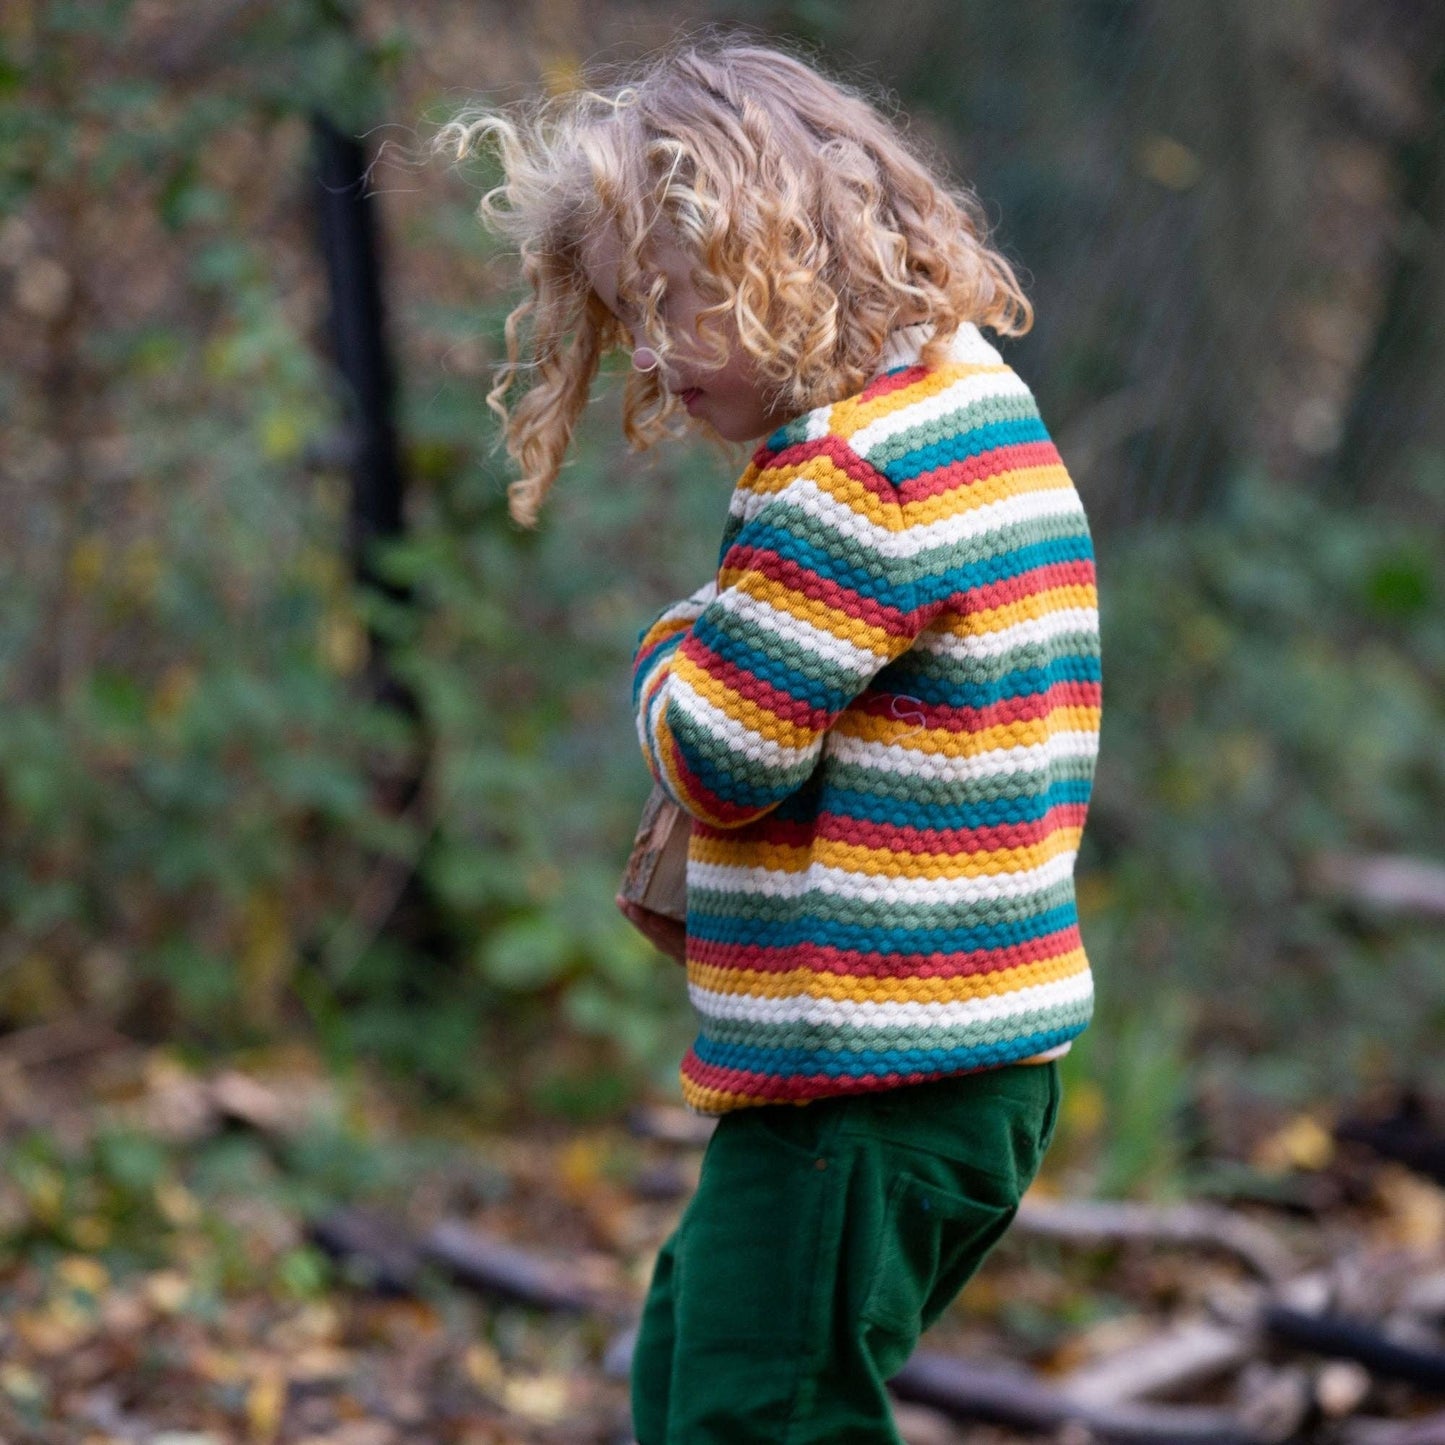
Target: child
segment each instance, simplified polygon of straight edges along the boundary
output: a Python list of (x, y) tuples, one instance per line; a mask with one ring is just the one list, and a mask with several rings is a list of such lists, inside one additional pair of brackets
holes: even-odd
[[(1007, 262), (987, 245), (976, 200), (938, 180), (866, 98), (771, 46), (713, 37), (651, 58), (612, 88), (545, 99), (515, 118), (488, 112), (453, 122), (442, 144), (496, 140), (506, 180), (481, 201), (483, 219), (517, 241), (531, 293), (507, 321), (508, 359), (489, 398), (523, 474), (509, 492), (514, 517), (533, 524), (605, 351), (631, 347), (623, 426), (634, 446), (650, 445), (684, 409), (706, 437), (755, 446), (730, 500), (715, 576), (644, 628), (632, 664), (641, 751), (654, 778), (691, 817), (686, 930), (652, 935), (682, 956), (701, 1029), (681, 1068), (689, 1106), (718, 1118), (693, 1200), (657, 1259), (632, 1365), (635, 1432), (642, 1445), (898, 1441), (884, 1385), (1006, 1229), (1052, 1138), (1059, 1102), (1058, 1058), (1090, 1020), (1093, 985), (1076, 918), (1073, 868), (1095, 769), (1101, 692), (1094, 563), (1086, 514), (1026, 388), (978, 328), (1016, 335), (1033, 319)], [(522, 368), (518, 322), (530, 318), (529, 389), (509, 413), (501, 399)]]

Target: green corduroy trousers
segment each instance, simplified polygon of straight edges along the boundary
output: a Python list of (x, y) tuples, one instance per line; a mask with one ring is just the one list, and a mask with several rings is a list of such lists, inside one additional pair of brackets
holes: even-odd
[(919, 1336), (954, 1298), (1010, 1224), (1053, 1136), (1060, 1100), (1058, 1063), (1012, 1065), (873, 1093), (788, 1105), (746, 1108), (723, 1115), (706, 1149), (696, 1193), (657, 1258), (639, 1329), (630, 1378), (635, 1432), (639, 1445), (900, 1445), (884, 1384), (905, 1363)]

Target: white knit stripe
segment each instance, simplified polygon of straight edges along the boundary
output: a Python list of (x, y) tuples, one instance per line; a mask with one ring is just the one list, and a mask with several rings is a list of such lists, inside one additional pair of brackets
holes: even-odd
[(964, 634), (933, 628), (926, 629), (916, 638), (913, 645), (915, 650), (958, 659), (999, 655), (1023, 646), (1053, 641), (1071, 633), (1082, 632), (1096, 635), (1099, 625), (1099, 613), (1097, 607), (1072, 607), (1055, 609), (996, 630)]
[(717, 594), (717, 582), (715, 576), (688, 596), (673, 603), (656, 615), (646, 630), (650, 631), (663, 621), (694, 621)]
[(833, 407), (830, 403), (815, 409), (807, 414), (805, 433), (805, 440), (814, 441), (826, 437), (829, 433)]
[(911, 558), (925, 551), (958, 545), (996, 533), (1002, 528), (1043, 518), (1065, 518), (1077, 522), (1083, 515), (1080, 500), (1062, 468), (1050, 467), (1062, 479), (1057, 486), (1016, 491), (988, 504), (980, 505), (929, 524), (919, 524), (897, 531), (875, 523), (847, 503), (828, 493), (807, 475), (800, 475), (769, 502), (785, 501), (787, 507), (819, 521), (840, 539), (840, 551), (876, 556), (883, 565)]
[(748, 762), (759, 763), (766, 768), (787, 771), (815, 756), (819, 750), (817, 740), (802, 748), (791, 747), (763, 736), (733, 718), (704, 698), (674, 672), (665, 688), (669, 701), (706, 733), (711, 735), (728, 757), (729, 770), (733, 776), (746, 776)]
[(1007, 370), (968, 374), (933, 395), (889, 413), (854, 432), (848, 439), (853, 450), (865, 457), (889, 439), (987, 399), (1008, 397), (1033, 399), (1031, 390), (1016, 373)]
[(743, 622), (781, 640), (784, 645), (796, 644), (832, 666), (841, 668), (861, 682), (876, 673), (892, 654), (881, 654), (849, 642), (822, 628), (802, 620), (790, 613), (735, 587), (726, 590), (717, 603), (720, 610), (734, 615)]
[(1048, 1009), (1085, 1003), (1093, 997), (1092, 980), (1087, 968), (1061, 979), (974, 998), (944, 1002), (900, 1001), (864, 1001), (814, 997), (804, 993), (779, 998), (718, 992), (690, 983), (688, 991), (695, 1007), (707, 1017), (772, 1024), (830, 1024), (846, 1030), (895, 1029), (906, 1026), (919, 1029), (962, 1028), (971, 1025), (1011, 1019)]
[[(890, 333), (871, 379), (897, 367), (915, 365), (920, 358), (923, 344), (932, 333), (934, 327), (924, 322), (899, 328)], [(948, 342), (945, 355), (949, 361), (979, 364), (1001, 364), (1001, 354), (985, 338), (975, 322), (962, 322)]]
[(688, 861), (686, 878), (690, 887), (726, 893), (796, 899), (812, 894), (857, 902), (884, 902), (900, 906), (946, 904), (972, 906), (984, 901), (1019, 898), (1041, 892), (1067, 878), (1075, 865), (1076, 850), (1062, 850), (1035, 868), (1000, 874), (964, 875), (942, 878), (905, 878), (871, 874), (813, 863), (805, 870), (793, 872), (778, 868), (728, 865)]
[[(1098, 750), (1098, 734), (1094, 730), (1058, 729), (1044, 742), (1008, 748), (993, 748), (966, 755), (931, 754), (901, 741), (872, 741), (844, 734), (834, 729), (825, 734), (825, 749), (832, 759), (876, 771), (929, 780), (981, 781), (994, 778), (1007, 778), (1025, 786), (1057, 760), (1069, 758), (1093, 760)], [(900, 701), (900, 710), (909, 705)]]
[(649, 761), (650, 770), (658, 777), (667, 777), (661, 759), (657, 729), (657, 719), (665, 703), (669, 689), (665, 683), (649, 698), (645, 690), (641, 696), (647, 699), (646, 706), (639, 712), (637, 723), (639, 738)]
[(1050, 1049), (1042, 1051), (1035, 1055), (1029, 1056), (1032, 1061), (1043, 1061), (1061, 1057), (1072, 1049), (1072, 1040), (1066, 1040), (1064, 1043), (1057, 1045)]

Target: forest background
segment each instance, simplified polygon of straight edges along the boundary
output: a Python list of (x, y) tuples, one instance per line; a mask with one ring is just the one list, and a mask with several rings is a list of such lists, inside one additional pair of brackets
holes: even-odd
[[(1255, 1099), (1323, 1107), (1391, 1087), (1439, 1088), (1445, 1020), (1440, 871), (1445, 860), (1445, 9), (1411, 0), (897, 0), (889, 9), (820, 1), (643, 3), (333, 0), (11, 0), (0, 23), (0, 463), (6, 520), (0, 547), (0, 1031), (83, 1018), (196, 1062), (304, 1044), (338, 1077), (374, 1071), (424, 1105), (495, 1123), (613, 1117), (640, 1098), (669, 1099), (690, 1022), (681, 975), (628, 928), (611, 901), (648, 783), (629, 715), (626, 663), (642, 622), (710, 574), (733, 475), (713, 454), (680, 442), (635, 457), (620, 443), (614, 361), (536, 533), (508, 521), (495, 419), (483, 405), (517, 271), (472, 215), (490, 168), (416, 161), (431, 132), (465, 103), (575, 85), (587, 59), (624, 60), (708, 21), (808, 45), (847, 76), (893, 92), (915, 131), (982, 197), (1038, 311), (1034, 332), (1004, 350), (1034, 388), (1087, 506), (1099, 559), (1105, 688), (1102, 753), (1077, 875), (1083, 932), (1100, 991), (1095, 1021), (1066, 1060), (1061, 1153), (1100, 1194), (1168, 1189), (1184, 1177), (1201, 1125)], [(376, 556), (391, 591), (358, 588), (347, 557), (352, 414), (332, 363), (314, 169), (316, 113), (367, 147), (396, 373), (406, 528)], [(415, 705), (399, 709), (374, 687), (374, 638)]]

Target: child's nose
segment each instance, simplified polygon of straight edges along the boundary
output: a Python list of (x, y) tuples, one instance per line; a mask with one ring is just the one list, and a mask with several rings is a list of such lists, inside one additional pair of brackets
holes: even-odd
[(634, 369), (643, 372), (649, 372), (656, 369), (660, 362), (657, 353), (650, 348), (644, 346), (635, 348), (632, 354), (632, 362)]

